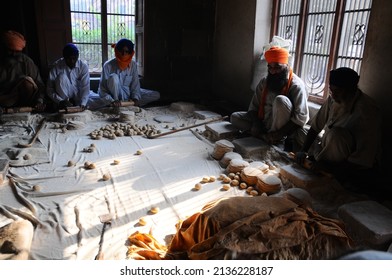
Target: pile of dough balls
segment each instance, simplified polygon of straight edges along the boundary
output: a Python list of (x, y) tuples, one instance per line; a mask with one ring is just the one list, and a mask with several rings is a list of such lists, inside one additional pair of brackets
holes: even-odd
[(227, 174), (221, 174), (218, 178), (222, 183), (222, 190), (226, 191), (231, 190), (229, 189), (233, 187), (237, 187), (241, 190), (245, 190), (247, 194), (251, 195), (249, 196), (268, 195), (265, 193), (261, 193), (257, 188), (257, 186), (253, 186), (249, 185), (241, 179), (241, 172), (231, 172)]
[(153, 136), (161, 133), (161, 131), (156, 129), (154, 125), (147, 124), (142, 126), (135, 124), (121, 123), (117, 122), (112, 124), (108, 124), (104, 126), (99, 129), (96, 129), (89, 134), (92, 139), (97, 140), (104, 138), (112, 139), (116, 139), (116, 137), (129, 136)]
[(193, 189), (193, 190), (197, 191), (202, 189), (202, 184), (211, 183), (211, 182), (215, 182), (216, 180), (215, 176), (203, 176), (201, 180), (199, 181), (201, 182), (196, 183)]

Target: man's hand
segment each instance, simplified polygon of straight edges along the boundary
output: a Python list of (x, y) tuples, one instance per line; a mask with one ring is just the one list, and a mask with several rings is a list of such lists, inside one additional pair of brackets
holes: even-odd
[(134, 106), (139, 106), (139, 100), (135, 99), (131, 99), (128, 101), (133, 101), (134, 102)]
[(71, 107), (74, 105), (68, 100), (63, 100), (59, 102), (59, 109), (66, 109), (67, 107)]
[(305, 161), (308, 156), (308, 154), (306, 152), (300, 151), (295, 154), (295, 159), (296, 163), (302, 166), (303, 165)]
[(35, 106), (35, 110), (39, 112), (43, 112), (45, 110), (46, 106), (46, 104), (42, 102), (38, 102)]
[(117, 108), (121, 106), (121, 102), (122, 101), (116, 100), (112, 102), (111, 105), (112, 107), (116, 107)]

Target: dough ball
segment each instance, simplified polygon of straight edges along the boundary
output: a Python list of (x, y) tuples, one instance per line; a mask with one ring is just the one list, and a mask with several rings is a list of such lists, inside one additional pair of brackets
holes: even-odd
[(234, 179), (229, 183), (233, 186), (238, 186), (239, 185), (239, 181), (235, 179)]
[(159, 207), (153, 207), (150, 209), (150, 213), (155, 214), (156, 214), (160, 211)]
[(232, 179), (228, 177), (225, 177), (225, 179), (224, 177), (222, 181), (225, 183), (231, 183), (231, 181)]
[(141, 218), (140, 218), (138, 222), (139, 224), (139, 225), (143, 226), (147, 224), (147, 222), (145, 218), (143, 217)]
[(252, 192), (251, 190), (249, 194), (252, 196), (257, 196), (259, 194), (257, 190), (252, 190)]
[(102, 180), (103, 179), (105, 181), (107, 181), (111, 179), (111, 175), (107, 173), (103, 174)]
[(204, 176), (201, 181), (202, 183), (206, 183), (210, 181), (210, 177), (206, 176)]
[(23, 157), (24, 160), (31, 160), (32, 159), (32, 155), (28, 153), (26, 153)]

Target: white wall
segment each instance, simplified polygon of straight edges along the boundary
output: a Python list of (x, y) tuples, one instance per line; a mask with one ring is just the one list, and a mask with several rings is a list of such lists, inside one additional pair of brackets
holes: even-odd
[(214, 51), (213, 71), (214, 75), (213, 84), (214, 94), (223, 99), (245, 109), (247, 109), (253, 93), (250, 88), (253, 72), (253, 67), (255, 59), (260, 55), (263, 45), (269, 42), (270, 23), (271, 15), (272, 1), (266, 0), (217, 0)]

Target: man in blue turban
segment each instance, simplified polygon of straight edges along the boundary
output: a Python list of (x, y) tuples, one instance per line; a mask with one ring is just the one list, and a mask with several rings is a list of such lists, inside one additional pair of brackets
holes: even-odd
[(50, 71), (47, 83), (47, 94), (55, 104), (55, 108), (62, 109), (74, 106), (79, 106), (83, 109), (86, 109), (90, 91), (90, 76), (88, 67), (86, 63), (79, 59), (79, 49), (73, 44), (68, 42), (63, 49), (63, 57), (56, 61)]

